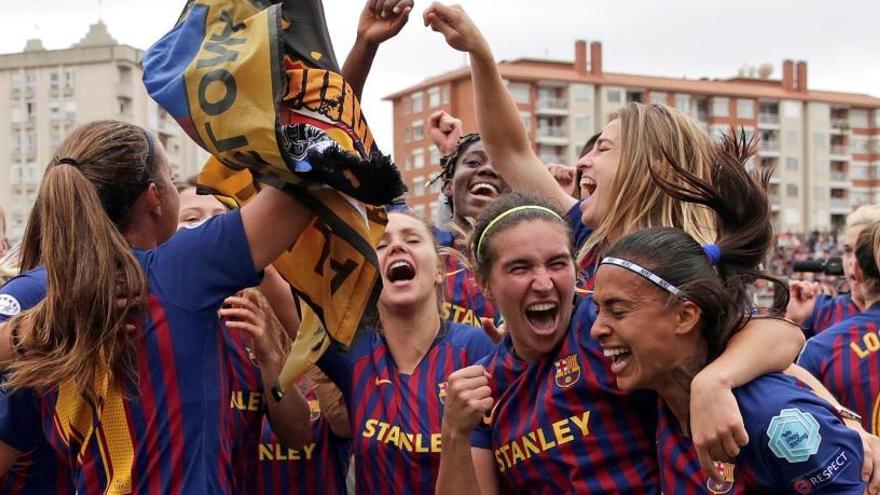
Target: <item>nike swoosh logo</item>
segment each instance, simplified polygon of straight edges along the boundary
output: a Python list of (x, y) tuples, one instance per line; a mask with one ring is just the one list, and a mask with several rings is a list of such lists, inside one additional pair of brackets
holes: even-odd
[(391, 380), (387, 379), (382, 379), (378, 377), (376, 377), (375, 380), (375, 385), (390, 384), (392, 384)]
[(484, 424), (488, 425), (492, 425), (493, 421), (494, 422), (497, 409), (500, 403), (499, 401), (496, 401), (488, 416), (484, 415), (483, 420)]

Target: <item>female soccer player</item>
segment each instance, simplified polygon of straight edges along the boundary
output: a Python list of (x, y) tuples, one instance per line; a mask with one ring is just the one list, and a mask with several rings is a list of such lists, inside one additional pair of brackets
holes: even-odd
[[(656, 426), (656, 396), (645, 392), (625, 394), (616, 387), (610, 368), (598, 344), (588, 333), (595, 314), (587, 300), (573, 304), (576, 270), (568, 222), (545, 201), (518, 192), (493, 201), (478, 221), (470, 248), (486, 294), (497, 303), (506, 322), (508, 335), (498, 349), (478, 365), (462, 369), (449, 376), (447, 408), (443, 420), (443, 456), (437, 487), (439, 493), (459, 493), (478, 485), (481, 493), (517, 492), (576, 493), (656, 493), (658, 486), (654, 433)], [(785, 369), (801, 347), (801, 334), (791, 325), (772, 321), (754, 322), (729, 350), (712, 364), (736, 386), (764, 372)], [(755, 345), (769, 349), (774, 363), (756, 361)], [(737, 439), (729, 439), (712, 455), (722, 457), (726, 448), (735, 454)], [(715, 398), (730, 391), (712, 390)], [(718, 413), (708, 409), (701, 414), (709, 416)]]
[(876, 435), (880, 432), (880, 367), (880, 357), (877, 353), (880, 348), (880, 270), (878, 266), (878, 254), (880, 250), (880, 221), (863, 227), (856, 241), (853, 255), (857, 262), (849, 276), (859, 279), (865, 310), (846, 319), (808, 340), (798, 360), (798, 364), (812, 373), (848, 408), (855, 411), (851, 415), (860, 419), (865, 429)]
[[(25, 234), (23, 267), (45, 266), (44, 300), (4, 324), (0, 347), (4, 356), (16, 355), (8, 368), (8, 390), (38, 393), (42, 414), (18, 417), (17, 432), (33, 440), (43, 431), (55, 448), (69, 460), (78, 493), (102, 493), (107, 490), (172, 492), (227, 493), (232, 487), (230, 450), (221, 428), (229, 397), (222, 393), (221, 340), (217, 312), (227, 295), (260, 282), (260, 270), (291, 246), (312, 215), (292, 197), (268, 186), (242, 210), (224, 214), (172, 237), (177, 227), (179, 200), (162, 147), (144, 129), (120, 122), (100, 121), (77, 128), (59, 148), (44, 177), (33, 218)], [(7, 284), (6, 298), (33, 298), (34, 294), (13, 292)], [(307, 418), (309, 409), (304, 402), (297, 414)]]
[[(769, 176), (760, 183), (746, 171), (745, 163), (750, 155), (743, 146), (734, 146), (730, 138), (714, 171), (712, 185), (676, 167), (675, 173), (689, 184), (683, 188), (668, 177), (657, 178), (662, 188), (677, 199), (711, 207), (718, 215), (718, 243), (703, 247), (692, 237), (680, 229), (651, 228), (627, 235), (608, 250), (599, 267), (594, 298), (599, 310), (590, 334), (600, 342), (621, 390), (651, 389), (660, 395), (657, 449), (662, 493), (806, 493), (863, 494), (867, 487), (860, 474), (864, 456), (859, 434), (845, 426), (832, 406), (785, 374), (773, 373), (757, 377), (734, 390), (750, 440), (731, 461), (715, 464), (723, 479), (716, 482), (700, 471), (696, 453), (690, 438), (690, 384), (696, 374), (726, 348), (730, 338), (742, 329), (754, 312), (749, 292), (751, 280), (764, 277), (758, 270), (773, 240), (766, 192)], [(777, 295), (773, 310), (778, 314), (784, 312), (787, 296), (784, 292)]]
[(480, 329), (445, 321), (441, 316), (443, 269), (432, 233), (424, 222), (408, 214), (392, 211), (384, 235), (377, 248), (383, 288), (379, 301), (379, 317), (375, 328), (364, 328), (349, 352), (339, 353), (331, 347), (317, 365), (340, 387), (348, 407), (352, 424), (356, 493), (431, 493), (435, 485), (440, 458), (441, 440), (440, 427), (447, 395), (446, 377), (455, 370), (472, 364), (490, 352), (494, 345)]

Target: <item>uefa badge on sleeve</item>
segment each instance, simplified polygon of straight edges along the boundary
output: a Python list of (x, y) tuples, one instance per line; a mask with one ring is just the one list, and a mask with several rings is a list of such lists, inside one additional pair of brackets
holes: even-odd
[(576, 354), (572, 354), (555, 362), (556, 371), (555, 376), (555, 384), (561, 388), (567, 388), (577, 382), (581, 374), (581, 367), (579, 366), (578, 359)]
[(767, 431), (769, 439), (769, 448), (778, 458), (782, 458), (791, 463), (799, 463), (805, 461), (818, 452), (821, 441), (821, 436), (819, 432), (819, 425), (812, 414), (794, 408), (782, 410), (779, 415), (772, 418)]
[(735, 468), (734, 464), (716, 461), (714, 463), (714, 468), (720, 475), (723, 481), (718, 481), (710, 477), (707, 481), (706, 485), (711, 494), (725, 494), (731, 491), (734, 485), (735, 479), (734, 474)]

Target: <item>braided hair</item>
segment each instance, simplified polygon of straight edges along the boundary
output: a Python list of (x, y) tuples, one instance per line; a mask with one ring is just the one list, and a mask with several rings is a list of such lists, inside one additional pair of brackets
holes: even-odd
[[(471, 145), (481, 140), (479, 133), (470, 133), (461, 137), (454, 151), (440, 159), (441, 172), (428, 182), (429, 187), (439, 180), (444, 188), (451, 183), (453, 177), (458, 163), (461, 158)], [(446, 194), (445, 201), (450, 210), (454, 212), (452, 197)]]

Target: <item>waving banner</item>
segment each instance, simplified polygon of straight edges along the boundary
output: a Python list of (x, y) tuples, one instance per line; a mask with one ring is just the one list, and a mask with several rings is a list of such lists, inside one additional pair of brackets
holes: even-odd
[[(405, 190), (394, 163), (378, 150), (354, 92), (340, 74), (327, 31), (321, 0), (286, 0), (279, 2), (248, 0), (190, 0), (174, 28), (147, 51), (144, 57), (144, 82), (150, 95), (176, 120), (193, 140), (213, 155), (199, 176), (200, 189), (215, 194), (229, 206), (239, 207), (253, 197), (263, 183), (286, 190), (317, 215), (295, 245), (273, 264), (316, 316), (305, 320), (315, 327), (323, 326), (331, 338), (345, 347), (351, 343), (367, 308), (374, 307), (380, 284), (374, 247), (381, 236), (387, 219), (383, 206)], [(303, 328), (301, 335), (323, 335), (323, 331)]]

